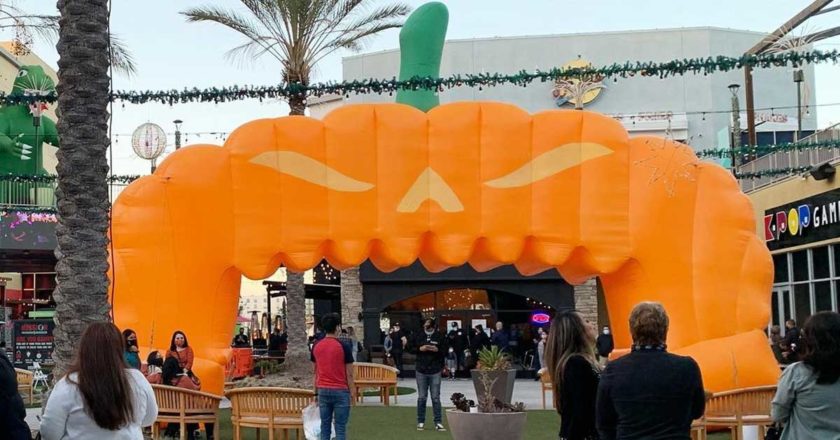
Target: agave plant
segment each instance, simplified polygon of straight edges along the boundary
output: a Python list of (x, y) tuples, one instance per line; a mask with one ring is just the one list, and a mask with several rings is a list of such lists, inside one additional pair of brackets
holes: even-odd
[(509, 355), (497, 346), (493, 346), (489, 348), (483, 348), (478, 353), (478, 369), (484, 371), (496, 371), (507, 370), (511, 368), (511, 364)]

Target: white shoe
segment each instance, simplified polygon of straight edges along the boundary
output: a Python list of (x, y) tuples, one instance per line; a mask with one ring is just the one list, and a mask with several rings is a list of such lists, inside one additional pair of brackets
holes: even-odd
[(437, 423), (436, 425), (435, 423), (435, 430), (439, 432), (446, 432), (446, 428), (441, 423)]
[(417, 426), (417, 430), (419, 431), (423, 431), (424, 429), (424, 423), (418, 423)]

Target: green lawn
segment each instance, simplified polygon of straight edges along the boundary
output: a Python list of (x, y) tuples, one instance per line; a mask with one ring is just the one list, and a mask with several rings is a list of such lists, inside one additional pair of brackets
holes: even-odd
[[(429, 440), (451, 439), (451, 435), (447, 432), (441, 433), (428, 429), (432, 422), (432, 412), (431, 407), (427, 408), (427, 430), (421, 432), (416, 430), (416, 409), (412, 407), (392, 407), (356, 406), (351, 409), (348, 438), (353, 440), (368, 439)], [(554, 411), (528, 411), (525, 439), (530, 440), (557, 439), (559, 427), (559, 417)], [(232, 439), (229, 410), (222, 410), (220, 416), (221, 423), (220, 434), (216, 438), (222, 440)], [(244, 429), (243, 440), (255, 439), (255, 429)], [(729, 436), (725, 434), (709, 435), (709, 440), (728, 440)], [(261, 439), (267, 439), (267, 432), (263, 432)]]

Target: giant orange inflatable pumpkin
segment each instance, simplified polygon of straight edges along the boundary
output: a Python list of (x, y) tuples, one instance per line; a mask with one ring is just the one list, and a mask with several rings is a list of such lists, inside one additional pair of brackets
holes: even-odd
[(267, 277), (282, 264), (299, 272), (325, 259), (340, 269), (369, 259), (385, 272), (419, 260), (433, 272), (468, 262), (480, 271), (511, 263), (526, 275), (554, 268), (574, 284), (595, 276), (601, 277), (618, 347), (630, 345), (626, 319), (633, 305), (644, 300), (662, 301), (672, 317), (668, 343), (675, 352), (693, 355), (701, 365), (707, 389), (717, 390), (774, 383), (779, 372), (761, 330), (768, 321), (772, 264), (767, 250), (755, 234), (750, 203), (724, 168), (699, 162), (688, 147), (659, 138), (630, 138), (620, 123), (591, 112), (554, 110), (531, 115), (510, 104), (469, 102), (444, 105), (425, 113), (401, 104), (352, 105), (337, 109), (322, 121), (295, 116), (249, 122), (233, 133), (223, 147), (200, 145), (177, 150), (154, 173), (135, 182), (121, 194), (113, 209), (115, 292), (114, 305), (117, 324), (137, 330), (142, 340), (153, 334), (152, 346), (165, 347), (173, 329), (185, 330), (197, 354), (196, 369), (209, 389), (218, 392), (237, 308), (240, 274), (256, 279)]

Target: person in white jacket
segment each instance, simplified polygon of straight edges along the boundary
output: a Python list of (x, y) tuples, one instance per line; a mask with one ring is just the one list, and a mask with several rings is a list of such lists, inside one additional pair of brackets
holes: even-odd
[(128, 367), (123, 357), (124, 350), (122, 337), (117, 327), (110, 323), (92, 323), (83, 333), (75, 361), (66, 374), (56, 385), (47, 402), (40, 428), (42, 440), (74, 440), (78, 439), (143, 440), (142, 427), (149, 426), (156, 420), (158, 409), (152, 388), (141, 372)]

